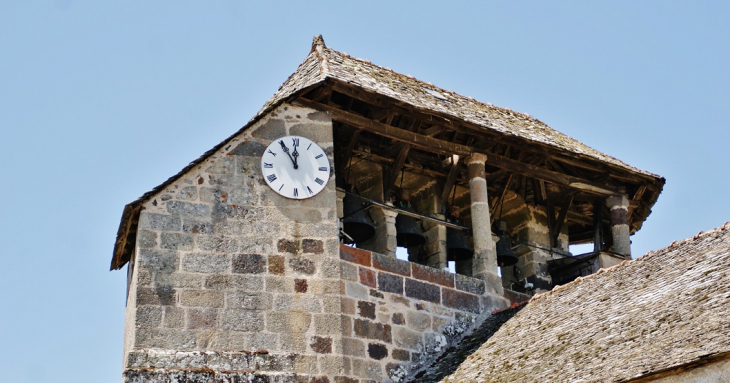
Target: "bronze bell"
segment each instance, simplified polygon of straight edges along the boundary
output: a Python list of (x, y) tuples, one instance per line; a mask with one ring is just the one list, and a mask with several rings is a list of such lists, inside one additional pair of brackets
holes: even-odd
[[(407, 248), (424, 244), (426, 240), (425, 236), (420, 231), (417, 226), (417, 221), (415, 218), (402, 214), (397, 214), (395, 225), (397, 233), (396, 237), (397, 241), (397, 246)], [(399, 195), (398, 207), (404, 210), (410, 210), (410, 190), (406, 189), (401, 189)]]
[(363, 202), (360, 197), (347, 194), (343, 199), (343, 211), (344, 217), (342, 221), (343, 231), (348, 235), (343, 236), (343, 243), (348, 244), (363, 242), (371, 238), (375, 235), (375, 227), (363, 209)]
[[(462, 261), (470, 259), (473, 257), (474, 252), (472, 248), (468, 246), (463, 230), (460, 230), (452, 228), (447, 228), (447, 261)], [(452, 213), (449, 222), (457, 224), (462, 224), (461, 220), (458, 217), (458, 209), (452, 206)]]
[(497, 262), (500, 267), (503, 267), (515, 265), (518, 261), (518, 259), (514, 253), (511, 248), (511, 243), (509, 235), (506, 232), (506, 222), (500, 220), (499, 227), (500, 232), (499, 237), (500, 238), (496, 245), (497, 258)]

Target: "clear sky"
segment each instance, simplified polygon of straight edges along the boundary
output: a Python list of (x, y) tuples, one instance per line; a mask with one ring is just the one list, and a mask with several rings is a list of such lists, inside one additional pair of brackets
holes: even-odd
[(42, 0), (0, 2), (0, 293), (0, 380), (7, 382), (117, 382), (121, 379), (126, 271), (108, 272), (115, 237), (123, 206), (168, 178), (245, 124), (307, 55), (314, 35), (322, 33), (328, 46), (476, 99), (530, 114), (551, 126), (629, 164), (665, 176), (668, 182), (644, 228), (632, 238), (636, 256), (730, 221), (729, 177), (730, 101), (730, 2), (722, 1), (502, 1), (278, 2), (210, 1), (112, 1)]

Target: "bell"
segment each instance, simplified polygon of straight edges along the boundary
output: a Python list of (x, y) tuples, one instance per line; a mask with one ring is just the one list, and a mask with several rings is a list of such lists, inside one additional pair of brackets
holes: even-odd
[(447, 261), (461, 261), (471, 259), (473, 256), (474, 251), (468, 245), (463, 231), (451, 228), (447, 228)]
[(343, 209), (344, 217), (342, 221), (343, 230), (346, 235), (342, 237), (345, 244), (359, 243), (367, 240), (371, 238), (375, 235), (375, 227), (363, 209), (362, 198), (348, 194), (343, 199)]
[(496, 245), (497, 258), (497, 262), (500, 267), (511, 266), (516, 264), (518, 260), (511, 248), (511, 244), (510, 240), (509, 235), (506, 234), (506, 222), (500, 221), (499, 229), (500, 229), (499, 239)]
[(416, 226), (417, 222), (415, 218), (402, 214), (398, 214), (395, 225), (397, 233), (396, 237), (397, 241), (397, 246), (407, 248), (424, 244), (426, 241), (425, 237)]

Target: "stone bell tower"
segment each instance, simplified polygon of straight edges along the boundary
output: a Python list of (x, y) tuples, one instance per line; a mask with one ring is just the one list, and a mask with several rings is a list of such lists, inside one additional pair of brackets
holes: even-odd
[[(600, 254), (621, 260), (630, 257), (629, 235), (639, 229), (664, 185), (663, 178), (632, 167), (565, 136), (532, 117), (470, 99), (326, 47), (318, 35), (307, 58), (247, 125), (188, 165), (178, 173), (125, 207), (117, 236), (111, 269), (129, 268), (123, 371), (123, 382), (287, 382), (336, 383), (413, 381), (449, 347), (454, 347), (493, 312), (553, 287), (555, 278), (571, 278)], [(356, 211), (371, 228), (371, 238), (361, 238), (346, 230), (343, 222)], [(571, 257), (567, 245), (594, 241), (598, 249), (593, 257)], [(404, 241), (396, 223), (407, 215), (411, 233), (422, 240)], [(461, 252), (457, 258), (449, 248), (449, 234), (459, 233)], [(494, 240), (505, 241), (498, 247), (516, 255), (508, 266), (502, 259)], [(345, 214), (344, 200), (356, 196), (359, 206)], [(410, 260), (395, 258), (400, 246)], [(449, 262), (456, 262), (456, 273), (449, 272)], [(501, 220), (507, 229), (497, 234)]]

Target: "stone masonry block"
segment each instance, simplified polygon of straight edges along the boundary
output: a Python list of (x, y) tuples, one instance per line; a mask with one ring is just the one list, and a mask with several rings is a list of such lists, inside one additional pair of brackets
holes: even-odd
[(406, 296), (435, 303), (440, 303), (441, 299), (440, 295), (440, 289), (438, 286), (422, 282), (408, 278), (406, 278), (405, 283), (405, 292)]
[(403, 282), (404, 278), (402, 277), (387, 273), (379, 272), (377, 277), (378, 281), (378, 288), (380, 291), (398, 294), (403, 294)]
[(300, 242), (296, 240), (291, 240), (282, 238), (278, 240), (277, 244), (277, 248), (278, 252), (283, 253), (296, 254), (300, 251), (301, 246)]
[(455, 274), (455, 287), (459, 290), (467, 292), (478, 295), (482, 295), (486, 292), (485, 282), (482, 280), (458, 274)]
[(371, 319), (375, 319), (375, 303), (364, 301), (358, 301), (357, 305), (358, 307), (358, 314), (362, 317)]
[(191, 250), (193, 247), (193, 239), (192, 235), (188, 234), (178, 233), (168, 233), (162, 232), (160, 238), (160, 247), (164, 249), (179, 250)]
[(400, 361), (409, 361), (410, 359), (410, 354), (408, 351), (400, 349), (394, 349), (392, 353), (393, 360), (394, 359)]
[(234, 273), (249, 274), (257, 274), (265, 272), (266, 268), (266, 259), (264, 256), (257, 254), (238, 254), (233, 257), (233, 269), (232, 269)]
[(222, 311), (221, 320), (221, 329), (248, 332), (258, 332), (264, 330), (264, 316), (262, 313), (254, 311), (246, 311), (238, 309), (227, 309)]
[(357, 357), (366, 357), (365, 347), (365, 343), (360, 340), (352, 338), (343, 338), (343, 354), (352, 356)]
[(321, 240), (309, 239), (302, 239), (302, 249), (304, 253), (317, 254), (323, 254), (324, 250), (323, 242)]
[(194, 308), (188, 310), (188, 321), (187, 321), (189, 329), (207, 329), (216, 328), (217, 324), (218, 316), (217, 310), (213, 309), (200, 309)]
[(396, 327), (393, 331), (393, 342), (396, 346), (408, 349), (416, 350), (420, 349), (420, 345), (422, 340), (421, 332), (414, 331), (403, 327)]
[(273, 250), (272, 240), (267, 236), (260, 237), (246, 238), (246, 240), (242, 241), (239, 250), (244, 253), (250, 253), (267, 254), (272, 252)]
[(138, 261), (141, 268), (147, 269), (149, 271), (158, 274), (160, 273), (165, 274), (170, 274), (177, 270), (178, 266), (178, 257), (176, 251), (166, 250), (159, 250), (141, 249), (139, 253)]
[(368, 289), (358, 283), (352, 282), (345, 282), (345, 292), (347, 296), (363, 300), (368, 300), (369, 298)]
[(224, 304), (224, 297), (222, 292), (218, 291), (192, 290), (182, 290), (179, 295), (180, 304), (183, 306), (192, 307), (202, 307), (221, 308)]
[(248, 310), (270, 310), (272, 307), (272, 294), (264, 292), (252, 292), (230, 291), (226, 291), (226, 307), (230, 309), (234, 309), (236, 308)]
[(295, 292), (300, 293), (306, 293), (308, 290), (308, 284), (306, 279), (295, 279)]
[(279, 311), (306, 311), (314, 313), (318, 313), (322, 311), (321, 297), (311, 295), (287, 294), (278, 294), (274, 300), (274, 310)]
[(139, 230), (137, 235), (138, 243), (141, 248), (153, 248), (158, 245), (157, 237), (157, 233), (153, 231), (147, 230)]
[(430, 328), (431, 324), (431, 316), (423, 311), (410, 311), (406, 313), (407, 319), (408, 327), (416, 331), (422, 332)]
[(478, 296), (446, 288), (443, 291), (443, 303), (445, 306), (460, 310), (467, 311), (474, 313), (481, 313), (480, 300)]
[(266, 316), (267, 329), (269, 332), (280, 333), (303, 333), (307, 331), (311, 325), (312, 317), (311, 313), (295, 312), (269, 312)]
[(314, 336), (311, 341), (310, 346), (313, 351), (317, 353), (323, 354), (327, 354), (332, 352), (332, 338), (326, 337)]
[(341, 278), (348, 281), (358, 281), (359, 279), (358, 267), (354, 265), (349, 263), (343, 262), (341, 265)]
[(161, 321), (162, 317), (162, 308), (158, 306), (139, 306), (136, 311), (135, 324), (138, 327), (158, 327)]
[(220, 188), (214, 188), (200, 187), (199, 198), (201, 202), (206, 202), (210, 203), (223, 204), (227, 202), (227, 193)]
[(203, 204), (186, 202), (178, 201), (168, 201), (166, 204), (167, 211), (171, 214), (175, 215), (186, 216), (206, 217), (210, 216), (211, 210), (209, 205)]
[(286, 135), (285, 122), (280, 119), (269, 119), (262, 124), (258, 127), (254, 129), (251, 133), (252, 137), (259, 138), (266, 140), (274, 140)]
[(185, 254), (182, 259), (182, 271), (202, 273), (218, 273), (227, 271), (231, 262), (230, 257), (226, 254), (204, 253), (197, 253)]
[(379, 362), (371, 361), (360, 359), (354, 359), (353, 362), (353, 370), (358, 372), (359, 375), (367, 381), (379, 382), (383, 381), (382, 367)]
[(169, 287), (159, 287), (157, 288), (138, 288), (136, 300), (138, 305), (159, 305), (172, 306), (176, 304), (176, 290)]
[(374, 343), (368, 343), (368, 356), (373, 359), (380, 360), (388, 356), (388, 349), (385, 345)]
[(211, 251), (229, 253), (233, 253), (239, 250), (239, 242), (236, 237), (232, 237), (216, 235), (212, 235), (210, 236), (199, 236), (197, 242), (197, 249), (205, 251)]
[(152, 348), (173, 349), (183, 351), (195, 349), (196, 343), (196, 338), (194, 332), (176, 329), (153, 329), (141, 328), (136, 330), (135, 343), (134, 347), (143, 348)]
[(454, 274), (452, 274), (447, 270), (441, 270), (434, 268), (420, 265), (415, 263), (411, 263), (413, 277), (422, 281), (433, 283), (448, 287), (454, 287)]
[(389, 344), (392, 340), (391, 327), (390, 325), (359, 319), (355, 319), (354, 324), (354, 328), (355, 334), (359, 337), (380, 340)]
[(360, 283), (364, 285), (372, 288), (376, 288), (376, 275), (374, 271), (368, 268), (358, 267), (358, 271)]
[(179, 216), (158, 214), (152, 213), (144, 212), (140, 214), (140, 218), (138, 226), (141, 229), (149, 229), (167, 231), (173, 232), (181, 230), (181, 220)]
[(299, 257), (296, 257), (289, 260), (289, 267), (295, 272), (310, 275), (314, 274), (316, 271), (316, 266), (314, 262), (308, 259), (303, 258)]
[(183, 328), (184, 324), (185, 309), (177, 307), (172, 307), (168, 306), (164, 308), (164, 312), (163, 327), (170, 328)]
[(371, 252), (364, 250), (346, 246), (340, 244), (340, 258), (345, 261), (358, 264), (369, 267), (372, 265), (371, 258)]
[(269, 256), (269, 273), (276, 275), (285, 275), (285, 258), (282, 256), (271, 255), (273, 256)]
[(195, 186), (186, 186), (188, 187), (183, 187), (177, 194), (176, 198), (179, 200), (196, 200), (197, 198), (197, 187)]
[(411, 276), (411, 267), (409, 262), (377, 253), (372, 253), (372, 259), (373, 267), (377, 269), (404, 276)]
[(232, 150), (228, 154), (236, 156), (243, 156), (260, 157), (264, 152), (267, 146), (258, 142), (252, 141), (247, 141), (242, 143), (241, 143)]
[[(319, 360), (320, 373), (332, 376), (336, 375), (340, 375), (344, 373), (343, 364), (344, 364), (343, 357), (338, 355), (334, 356), (325, 355), (318, 358)], [(310, 383), (333, 383), (330, 379), (326, 377), (312, 377)]]
[(248, 291), (262, 291), (264, 288), (264, 280), (262, 276), (254, 275), (241, 275), (219, 274), (214, 274), (205, 277), (204, 286), (207, 289), (219, 290), (230, 289), (238, 289)]
[(284, 293), (294, 293), (294, 279), (290, 278), (274, 276), (267, 276), (265, 279), (265, 289), (267, 292)]
[(183, 222), (182, 230), (187, 233), (200, 234), (212, 234), (214, 231), (214, 226), (212, 222), (194, 218), (186, 218)]
[(405, 317), (402, 313), (394, 313), (392, 316), (392, 320), (393, 324), (400, 325), (406, 324)]

